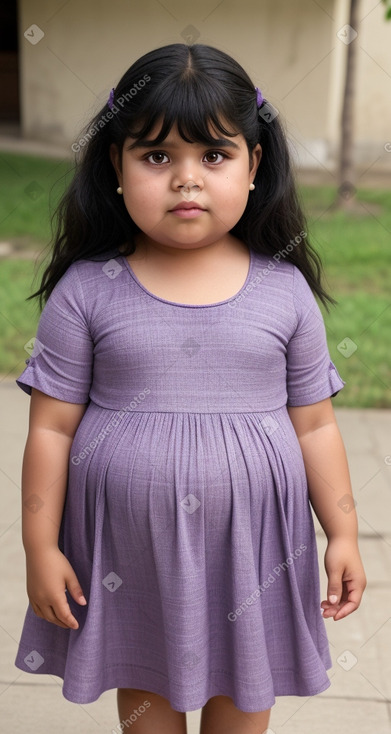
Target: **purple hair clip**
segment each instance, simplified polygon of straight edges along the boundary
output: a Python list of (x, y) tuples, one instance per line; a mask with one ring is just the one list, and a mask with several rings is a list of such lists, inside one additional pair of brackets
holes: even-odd
[(114, 102), (114, 92), (115, 92), (114, 88), (112, 88), (107, 103), (109, 107), (112, 111), (113, 108)]
[(261, 90), (257, 87), (255, 87), (256, 93), (257, 107), (260, 108), (264, 100)]

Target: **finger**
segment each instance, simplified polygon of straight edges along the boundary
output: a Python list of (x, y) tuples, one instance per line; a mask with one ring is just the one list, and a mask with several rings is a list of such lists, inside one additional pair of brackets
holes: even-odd
[(44, 607), (40, 607), (35, 603), (30, 602), (32, 608), (36, 616), (49, 622), (54, 623), (64, 628), (69, 628), (69, 626), (58, 620), (51, 606)]
[(356, 610), (359, 606), (361, 602), (363, 592), (360, 588), (356, 588), (349, 591), (347, 599), (341, 604), (339, 609), (334, 619), (340, 619), (346, 616)]
[(331, 605), (328, 607), (322, 609), (324, 610), (322, 615), (324, 619), (327, 619), (335, 616), (341, 607), (341, 605)]
[(87, 601), (84, 596), (83, 591), (80, 584), (74, 571), (70, 568), (68, 573), (65, 579), (68, 591), (72, 597), (78, 604), (82, 605), (86, 605)]
[(54, 600), (51, 605), (47, 604), (43, 611), (47, 620), (53, 622), (60, 623), (60, 626), (67, 628), (77, 629), (79, 626), (78, 622), (72, 613), (64, 593), (64, 597)]
[(327, 600), (323, 600), (321, 603), (321, 608), (325, 609), (324, 610), (332, 608), (337, 608), (343, 601), (347, 601), (347, 598), (343, 599), (342, 597), (341, 600), (339, 603), (331, 603)]
[(70, 611), (68, 612), (56, 612), (56, 609), (53, 607), (49, 607), (50, 611), (51, 619), (49, 620), (61, 627), (68, 629), (76, 629), (80, 626), (77, 621)]
[(328, 572), (328, 577), (327, 598), (328, 602), (332, 605), (337, 605), (341, 598), (343, 589), (342, 580), (342, 575), (341, 571), (336, 570)]
[(358, 604), (356, 602), (350, 601), (344, 603), (334, 616), (334, 621), (338, 621), (342, 619), (350, 614), (358, 608)]
[(60, 627), (64, 629), (69, 629), (69, 625), (66, 624), (59, 620), (53, 610), (52, 607), (48, 607), (45, 616), (46, 621), (47, 621)]
[(325, 612), (326, 608), (327, 610), (332, 609), (337, 609), (341, 607), (341, 605), (349, 600), (349, 595), (346, 589), (343, 589), (343, 590), (340, 601), (335, 603), (331, 603), (327, 600), (323, 600), (321, 603), (321, 607)]
[(64, 604), (63, 602), (58, 602), (52, 606), (53, 612), (57, 620), (63, 623), (67, 627), (69, 627), (73, 629), (77, 629), (79, 627), (79, 623), (72, 613), (69, 606), (66, 600)]

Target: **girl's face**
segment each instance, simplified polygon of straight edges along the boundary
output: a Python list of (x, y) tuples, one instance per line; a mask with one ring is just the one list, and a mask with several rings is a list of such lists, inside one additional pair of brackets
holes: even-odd
[[(176, 127), (173, 127), (161, 145), (147, 145), (129, 137), (125, 141), (121, 157), (116, 144), (111, 145), (110, 156), (123, 192), (124, 202), (129, 215), (151, 243), (181, 250), (199, 248), (222, 240), (240, 219), (246, 207), (249, 194), (249, 186), (253, 180), (262, 155), (261, 145), (257, 144), (253, 150), (252, 163), (250, 168), (248, 148), (244, 137), (240, 134), (233, 137), (222, 137), (215, 146), (196, 143), (188, 143), (181, 138)], [(151, 131), (151, 139), (157, 136), (159, 127)], [(133, 143), (137, 144), (132, 150), (128, 149)]]

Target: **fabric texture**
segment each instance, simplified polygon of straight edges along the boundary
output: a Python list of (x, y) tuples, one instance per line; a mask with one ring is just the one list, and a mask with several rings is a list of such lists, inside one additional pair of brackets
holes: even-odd
[(59, 400), (88, 405), (71, 445), (66, 499), (58, 544), (76, 571), (88, 603), (84, 608), (67, 597), (80, 628), (68, 631), (37, 617), (28, 604), (15, 665), (26, 672), (51, 674), (63, 678), (63, 696), (76, 703), (94, 702), (105, 690), (120, 687), (141, 688), (164, 696), (177, 711), (199, 710), (213, 695), (229, 695), (239, 710), (253, 712), (271, 708), (277, 695), (315, 696), (331, 685), (326, 672), (332, 665), (320, 601), (318, 558), (303, 458), (286, 406), (306, 406), (337, 394), (345, 384), (330, 358), (322, 314), (303, 274), (292, 264), (250, 251), (250, 267), (245, 284), (236, 296), (214, 304), (192, 305), (175, 303), (151, 294), (139, 281), (125, 257), (114, 251), (111, 256), (74, 262), (58, 282), (41, 314), (33, 353), (16, 382), (29, 395), (33, 387)]

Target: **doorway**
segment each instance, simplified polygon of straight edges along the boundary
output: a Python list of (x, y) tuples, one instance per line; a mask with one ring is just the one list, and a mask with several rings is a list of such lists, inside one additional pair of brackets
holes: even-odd
[(0, 87), (1, 91), (0, 98), (0, 123), (2, 128), (9, 127), (19, 131), (20, 125), (20, 96), (19, 73), (19, 63), (18, 52), (19, 48), (18, 37), (18, 23), (17, 0), (6, 0), (8, 2), (0, 3)]

